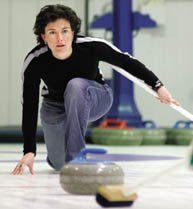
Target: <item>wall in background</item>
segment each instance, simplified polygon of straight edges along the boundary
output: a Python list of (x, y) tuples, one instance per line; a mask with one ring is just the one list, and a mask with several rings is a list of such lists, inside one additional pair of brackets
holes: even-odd
[[(159, 25), (156, 29), (146, 29), (140, 30), (134, 40), (134, 56), (143, 62), (146, 66), (157, 74), (178, 101), (189, 111), (193, 112), (193, 89), (192, 85), (193, 71), (193, 63), (192, 59), (193, 51), (193, 30), (190, 24), (192, 19), (193, 1), (161, 1), (133, 0), (133, 10), (140, 10), (145, 13), (148, 12), (158, 21)], [(84, 33), (84, 0), (35, 0), (31, 1), (21, 0), (0, 0), (0, 11), (1, 15), (0, 22), (1, 42), (0, 53), (1, 57), (0, 66), (0, 102), (1, 106), (0, 111), (0, 126), (5, 125), (17, 125), (21, 124), (21, 70), (24, 58), (29, 51), (35, 46), (36, 42), (32, 30), (36, 15), (39, 11), (41, 7), (47, 4), (51, 4), (62, 3), (73, 8), (76, 11), (83, 21), (82, 33)], [(135, 88), (136, 102), (144, 120), (149, 119), (153, 119), (158, 126), (172, 126), (178, 119), (185, 119), (167, 106), (160, 103), (141, 89), (137, 87)], [(90, 11), (89, 20), (92, 21), (95, 15), (99, 15), (112, 10), (111, 0), (90, 0)], [(111, 78), (111, 71), (107, 65), (102, 64), (101, 67), (106, 78)], [(104, 30), (90, 30), (91, 35), (99, 37), (104, 37)], [(111, 41), (112, 35), (109, 31), (105, 37)]]

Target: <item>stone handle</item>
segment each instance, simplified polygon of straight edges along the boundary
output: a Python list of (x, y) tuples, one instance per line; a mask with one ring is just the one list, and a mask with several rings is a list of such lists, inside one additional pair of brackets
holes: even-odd
[(87, 153), (98, 154), (106, 154), (107, 152), (107, 150), (100, 148), (85, 148), (81, 150), (77, 156), (77, 158), (75, 160), (80, 163), (83, 162), (85, 162)]

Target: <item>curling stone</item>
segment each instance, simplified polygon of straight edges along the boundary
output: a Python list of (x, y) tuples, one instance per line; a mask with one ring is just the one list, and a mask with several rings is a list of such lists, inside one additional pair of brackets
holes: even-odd
[(92, 142), (95, 144), (109, 145), (116, 146), (134, 146), (141, 145), (143, 138), (143, 136), (141, 130), (137, 129), (102, 129), (98, 128), (92, 131)]
[(91, 133), (91, 138), (93, 143), (96, 144), (104, 144), (105, 139), (107, 138), (110, 133), (111, 135), (112, 130), (111, 129), (95, 128), (94, 128)]
[(176, 143), (174, 139), (173, 128), (167, 128), (166, 131), (167, 137), (166, 144), (173, 145), (177, 144)]
[(193, 139), (193, 128), (191, 126), (193, 123), (192, 121), (179, 121), (173, 126), (175, 127), (171, 130), (170, 131), (170, 141), (172, 137), (174, 144), (179, 145), (189, 145)]
[[(107, 119), (109, 120), (104, 121), (99, 128), (96, 128), (92, 130), (91, 139), (92, 137), (92, 141), (94, 144), (113, 145), (118, 146), (127, 145), (125, 146), (132, 145), (140, 145), (142, 142), (143, 138), (141, 130), (135, 128), (127, 127), (127, 121), (125, 120), (122, 121), (118, 120), (113, 120)], [(109, 124), (115, 124), (111, 126)]]
[(141, 129), (141, 130), (143, 134), (143, 138), (142, 145), (164, 145), (166, 142), (167, 138), (166, 131), (164, 129), (160, 129), (156, 128), (156, 126), (154, 122), (150, 120), (151, 121), (144, 121), (143, 123), (145, 127), (146, 128)]
[(117, 119), (106, 119), (100, 124), (99, 128), (94, 128), (92, 131), (92, 135), (91, 137), (94, 144), (108, 144), (108, 142), (106, 143), (107, 140), (106, 139), (112, 134), (112, 130), (117, 129), (115, 130), (119, 130), (125, 128), (126, 120), (122, 121)]
[(80, 151), (80, 152), (75, 160), (71, 161), (66, 165), (63, 168), (60, 173), (60, 183), (62, 187), (66, 192), (74, 194), (87, 195), (91, 195), (96, 194), (97, 188), (102, 185), (123, 184), (124, 182), (124, 173), (121, 167), (113, 162), (105, 161), (89, 160), (89, 156), (87, 159), (86, 155), (90, 153), (97, 154), (105, 154), (106, 150), (102, 149), (88, 148), (89, 149), (84, 149)]
[(166, 142), (167, 138), (166, 131), (163, 129), (144, 129), (143, 132), (143, 138), (142, 145), (164, 145)]

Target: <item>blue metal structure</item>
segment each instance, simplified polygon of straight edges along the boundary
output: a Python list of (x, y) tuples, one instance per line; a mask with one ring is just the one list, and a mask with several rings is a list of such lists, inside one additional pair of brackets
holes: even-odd
[[(91, 28), (104, 28), (113, 31), (113, 39), (114, 45), (118, 47), (121, 51), (126, 52), (132, 55), (133, 53), (133, 30), (138, 30), (143, 27), (156, 27), (156, 22), (150, 19), (149, 15), (143, 15), (138, 12), (132, 12), (132, 0), (113, 0), (113, 13), (108, 13), (101, 17), (97, 19), (91, 24)], [(138, 127), (143, 126), (142, 118), (136, 105), (134, 98), (134, 88), (133, 83), (115, 71), (113, 71), (113, 81), (114, 101), (113, 105), (107, 116), (109, 118), (125, 120), (128, 120), (128, 125)]]

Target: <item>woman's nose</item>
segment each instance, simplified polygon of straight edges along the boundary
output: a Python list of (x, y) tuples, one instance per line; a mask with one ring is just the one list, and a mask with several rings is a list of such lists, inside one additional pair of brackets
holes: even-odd
[(62, 34), (60, 33), (57, 34), (57, 39), (58, 41), (62, 41), (63, 37), (62, 39)]

